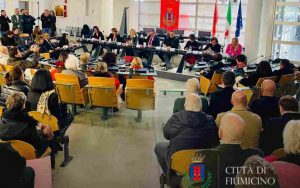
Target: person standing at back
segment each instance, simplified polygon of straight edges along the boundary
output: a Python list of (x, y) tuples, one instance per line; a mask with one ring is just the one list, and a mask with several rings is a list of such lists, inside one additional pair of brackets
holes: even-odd
[(23, 29), (23, 33), (26, 33), (30, 35), (31, 36), (33, 32), (33, 26), (35, 25), (35, 21), (36, 19), (30, 15), (29, 16), (29, 12), (28, 10), (24, 10), (24, 13), (22, 17), (23, 19), (23, 23), (22, 25)]
[(11, 18), (11, 20), (13, 25), (12, 29), (14, 30), (15, 29), (20, 29), (21, 32), (23, 30), (21, 26), (22, 26), (22, 17), (19, 12), (20, 12), (18, 8), (15, 9), (15, 13)]
[(3, 36), (7, 33), (6, 32), (10, 30), (9, 23), (11, 23), (11, 21), (7, 15), (6, 16), (6, 12), (5, 10), (1, 10), (0, 23), (1, 27), (0, 31), (1, 29), (1, 36)]
[(50, 15), (52, 19), (51, 30), (51, 34), (50, 35), (51, 37), (55, 36), (56, 32), (56, 16), (54, 11), (52, 9), (50, 12)]
[(52, 32), (51, 33), (52, 21), (53, 23), (52, 19), (53, 19), (48, 9), (45, 9), (44, 13), (41, 15), (42, 27), (42, 32), (45, 33), (51, 34)]

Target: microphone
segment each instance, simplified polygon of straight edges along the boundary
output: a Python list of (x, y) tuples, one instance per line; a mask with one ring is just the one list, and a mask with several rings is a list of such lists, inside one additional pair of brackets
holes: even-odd
[(264, 56), (265, 55), (261, 55), (259, 56), (254, 59), (253, 59), (247, 63), (248, 65), (256, 60), (260, 58), (263, 58)]
[(288, 52), (284, 52), (280, 53), (280, 51), (277, 51), (276, 53), (269, 56), (263, 59), (263, 60), (267, 60), (268, 59), (272, 61), (273, 60), (269, 58), (272, 58), (274, 56), (285, 54)]

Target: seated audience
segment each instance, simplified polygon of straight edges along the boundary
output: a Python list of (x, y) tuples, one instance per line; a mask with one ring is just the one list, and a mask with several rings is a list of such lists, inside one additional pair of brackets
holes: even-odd
[(274, 76), (277, 76), (277, 81), (275, 82), (279, 82), (279, 81), (282, 75), (292, 74), (294, 73), (293, 66), (288, 59), (280, 59), (280, 69), (278, 70), (276, 70), (273, 72)]
[[(113, 74), (109, 72), (108, 71), (107, 64), (104, 62), (98, 62), (96, 65), (94, 70), (96, 71), (93, 74), (93, 76), (97, 77), (101, 77), (114, 78)], [(115, 79), (115, 83), (116, 89), (118, 89), (120, 85), (120, 83), (118, 79), (116, 77)]]
[[(242, 181), (236, 181), (235, 186), (235, 188), (249, 188), (247, 187), (258, 188), (266, 187), (275, 188), (279, 188), (279, 178), (277, 174), (276, 169), (268, 162), (262, 158), (258, 156), (250, 156), (245, 162), (243, 166), (243, 170), (239, 170), (241, 171), (237, 174), (237, 179), (241, 180), (245, 180), (250, 179), (250, 182)], [(262, 181), (255, 181), (257, 182), (252, 181), (255, 179), (259, 179)], [(258, 169), (264, 169), (263, 173)]]
[[(204, 156), (203, 164), (205, 165), (206, 170), (212, 172), (212, 182), (211, 187), (226, 187), (226, 178), (231, 178), (236, 176), (236, 173), (226, 173), (226, 167), (238, 167), (243, 166), (244, 162), (251, 156), (256, 155), (263, 156), (263, 154), (260, 150), (252, 148), (242, 150), (241, 145), (246, 129), (246, 124), (244, 120), (239, 116), (228, 111), (221, 120), (219, 129), (220, 145), (213, 149), (199, 150), (196, 152), (195, 156)], [(234, 187), (228, 185), (229, 187)]]
[(210, 114), (211, 115), (215, 118), (217, 117), (217, 114), (231, 110), (232, 106), (231, 102), (231, 98), (232, 94), (234, 91), (233, 87), (235, 83), (235, 75), (234, 73), (230, 71), (226, 71), (223, 75), (222, 77), (222, 81), (224, 86), (225, 87), (221, 90), (211, 94), (210, 99), (210, 103), (206, 111), (206, 113)]
[[(131, 68), (135, 71), (143, 68), (143, 64), (141, 59), (138, 57), (134, 57), (130, 65), (130, 69)], [(147, 79), (152, 80), (154, 80), (154, 77), (152, 76), (147, 76)]]
[[(200, 43), (196, 41), (196, 38), (194, 34), (190, 34), (189, 36), (189, 40), (186, 44), (184, 48), (186, 50), (196, 51), (200, 51)], [(186, 59), (186, 60), (188, 64), (186, 64), (186, 65), (191, 68), (189, 69), (191, 70), (193, 65), (196, 63), (197, 57), (197, 56), (191, 54), (187, 54)]]
[[(29, 50), (26, 51), (21, 53), (17, 48), (12, 48), (9, 50), (9, 54), (8, 65), (17, 66), (21, 67), (24, 70), (28, 68), (34, 68), (38, 66), (40, 56), (39, 51), (39, 47), (35, 45), (32, 45)], [(32, 60), (32, 61), (26, 59), (32, 54), (34, 54)]]
[(90, 58), (90, 53), (83, 53), (81, 54), (79, 60), (80, 58), (80, 66), (82, 69), (83, 70), (87, 70), (88, 67), (87, 66), (88, 62), (89, 64)]
[(32, 145), (36, 150), (39, 156), (43, 154), (46, 151), (47, 147), (51, 145), (51, 141), (53, 138), (53, 133), (50, 126), (42, 125), (40, 130), (37, 130), (38, 123), (33, 119), (29, 116), (25, 110), (26, 96), (22, 93), (14, 93), (7, 98), (6, 109), (4, 109), (0, 123), (0, 138), (5, 141), (14, 140), (20, 140), (28, 143)]
[(4, 65), (8, 65), (7, 64), (9, 57), (8, 52), (8, 48), (4, 46), (0, 46), (0, 64)]
[(107, 63), (108, 67), (112, 67), (116, 65), (117, 61), (117, 58), (115, 54), (111, 52), (106, 52), (103, 57), (102, 60), (103, 61), (106, 63)]
[(288, 122), (284, 129), (283, 134), (283, 138), (284, 150), (286, 154), (286, 156), (278, 159), (280, 160), (278, 161), (283, 161), (294, 164), (300, 166), (300, 121), (298, 120), (292, 120)]
[(67, 33), (63, 33), (65, 34), (62, 34), (62, 36), (60, 40), (58, 46), (61, 48), (70, 46), (69, 45), (68, 34)]
[(236, 59), (236, 64), (237, 62), (236, 68), (238, 69), (242, 69), (247, 66), (247, 57), (245, 55), (241, 54), (242, 55), (238, 55)]
[(242, 54), (242, 49), (243, 51), (241, 44), (239, 44), (238, 38), (232, 38), (232, 40), (231, 44), (228, 44), (226, 50), (226, 54), (229, 56), (234, 57), (236, 58), (237, 56)]
[[(262, 129), (262, 123), (261, 118), (257, 115), (247, 110), (247, 98), (244, 92), (240, 91), (236, 91), (232, 94), (232, 98), (231, 100), (233, 107), (230, 112), (239, 115), (245, 122), (245, 134), (243, 138), (242, 139), (241, 145), (242, 149), (254, 147), (252, 148), (258, 148), (259, 144), (259, 139), (260, 133)], [(219, 113), (216, 119), (216, 123), (219, 128), (220, 122), (225, 113)]]
[(66, 70), (63, 70), (62, 73), (72, 75), (76, 75), (79, 79), (80, 87), (82, 88), (86, 85), (88, 84), (88, 80), (86, 74), (80, 71), (79, 68), (79, 61), (77, 57), (73, 55), (69, 55), (68, 59), (66, 60), (65, 65)]
[(271, 80), (264, 80), (261, 85), (261, 97), (258, 99), (254, 100), (250, 106), (251, 111), (256, 114), (257, 114), (261, 117), (263, 125), (264, 126), (266, 121), (270, 118), (278, 117), (280, 116), (280, 112), (278, 104), (279, 100), (279, 98), (275, 96), (276, 88), (276, 87), (275, 83)]
[(38, 36), (42, 35), (43, 34), (42, 31), (38, 25), (37, 24), (34, 28), (32, 36), (33, 36), (33, 40), (34, 39)]
[[(186, 83), (186, 95), (191, 94), (189, 93), (194, 93), (198, 94), (200, 87), (200, 83), (199, 79), (195, 78), (190, 78), (192, 79), (188, 79)], [(184, 110), (185, 97), (183, 97), (175, 99), (173, 110), (173, 113), (179, 112), (183, 110)], [(201, 97), (202, 105), (202, 111), (205, 111), (206, 107), (207, 109), (208, 103), (207, 98), (204, 96), (199, 96)]]
[(16, 39), (15, 41), (14, 35), (12, 31), (8, 31), (7, 30), (6, 35), (3, 36), (1, 40), (1, 42), (3, 46), (17, 46)]
[(204, 53), (208, 54), (219, 53), (221, 52), (221, 46), (218, 42), (218, 39), (216, 37), (212, 37), (211, 39), (211, 43), (210, 43), (203, 49)]
[(39, 53), (50, 53), (54, 52), (55, 49), (54, 49), (52, 45), (43, 38), (44, 37), (40, 35), (35, 37), (35, 42), (39, 47), (40, 48)]
[[(179, 39), (175, 36), (175, 32), (173, 31), (169, 31), (168, 37), (165, 38), (163, 42), (163, 47), (167, 48), (168, 49), (173, 48), (178, 49), (180, 47), (179, 43)], [(173, 54), (162, 53), (158, 53), (158, 55), (160, 58), (165, 64), (163, 68), (163, 70), (167, 70), (172, 68), (172, 66), (170, 60), (173, 55)]]
[(240, 81), (241, 84), (245, 86), (255, 86), (260, 78), (269, 77), (273, 76), (272, 69), (269, 62), (267, 61), (261, 61), (258, 65), (256, 71), (249, 74), (244, 75), (244, 78), (241, 80)]
[(73, 120), (73, 116), (67, 112), (67, 108), (66, 105), (60, 104), (59, 103), (58, 95), (55, 91), (54, 85), (52, 81), (51, 76), (49, 71), (44, 69), (40, 69), (35, 73), (31, 82), (30, 90), (28, 93), (28, 97), (27, 101), (29, 106), (29, 109), (34, 111), (38, 111), (44, 114), (52, 115), (56, 117), (58, 121), (59, 127), (61, 130), (67, 127), (71, 124)]
[(217, 53), (219, 54), (215, 54), (212, 56), (214, 63), (210, 68), (211, 69), (207, 72), (205, 72), (204, 71), (203, 76), (211, 80), (213, 76), (213, 75), (215, 72), (216, 71), (220, 73), (222, 68), (225, 67), (225, 66), (222, 61), (223, 58), (221, 54)]
[(185, 106), (185, 110), (177, 113), (173, 114), (166, 124), (163, 131), (164, 133), (164, 137), (170, 142), (160, 142), (156, 144), (155, 148), (155, 152), (159, 163), (163, 171), (166, 173), (169, 168), (170, 160), (171, 157), (175, 152), (183, 150), (190, 149), (211, 148), (219, 144), (217, 129), (214, 121), (212, 117), (202, 112), (201, 101), (201, 97), (194, 93), (186, 95)]
[(1, 168), (0, 173), (1, 180), (0, 183), (0, 187), (7, 188), (34, 188), (35, 180), (35, 171), (30, 167), (26, 167), (26, 159), (21, 156), (11, 145), (10, 143), (1, 143), (0, 141), (0, 164)]
[(11, 71), (6, 74), (5, 79), (5, 85), (1, 86), (0, 105), (2, 106), (6, 106), (6, 102), (8, 97), (14, 93), (23, 93), (27, 96), (28, 93), (30, 89), (26, 82), (25, 82), (23, 70), (20, 67), (16, 66), (14, 67), (13, 67)]
[(299, 103), (298, 105), (298, 100), (291, 96), (283, 96), (279, 101), (279, 106), (281, 117), (276, 118), (272, 118), (267, 121), (261, 134), (260, 141), (260, 150), (261, 148), (264, 152), (266, 156), (270, 154), (274, 151), (278, 149), (283, 147), (283, 139), (282, 137), (283, 131), (287, 123), (291, 120), (300, 120), (300, 114), (298, 113)]
[(65, 66), (65, 62), (68, 57), (69, 56), (67, 52), (64, 51), (60, 53), (58, 60), (55, 65), (57, 66), (55, 67), (63, 68), (64, 70)]

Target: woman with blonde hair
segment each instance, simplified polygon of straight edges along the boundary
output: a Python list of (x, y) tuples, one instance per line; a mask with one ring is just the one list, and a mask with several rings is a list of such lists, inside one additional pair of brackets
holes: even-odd
[(227, 55), (230, 56), (237, 57), (237, 56), (242, 54), (242, 48), (241, 44), (239, 44), (238, 38), (232, 38), (232, 42), (231, 43), (227, 45), (226, 52)]
[(143, 66), (141, 58), (137, 57), (134, 57), (131, 63), (130, 68), (133, 68), (131, 69), (135, 70), (143, 68)]
[(88, 69), (87, 68), (86, 64), (89, 62), (91, 55), (90, 57), (90, 53), (84, 53), (82, 54), (81, 54), (79, 59), (80, 61), (80, 67), (84, 70)]

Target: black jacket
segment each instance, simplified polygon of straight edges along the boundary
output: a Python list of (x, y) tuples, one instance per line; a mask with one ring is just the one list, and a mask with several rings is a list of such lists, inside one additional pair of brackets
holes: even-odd
[(299, 166), (300, 166), (300, 155), (298, 154), (299, 155), (293, 154), (287, 154), (287, 156), (283, 158), (280, 158), (279, 161), (284, 161), (290, 163), (295, 164)]
[(294, 72), (293, 68), (291, 67), (293, 66), (287, 66), (287, 67), (277, 70), (276, 70), (273, 72), (274, 76), (277, 76), (277, 81), (275, 82), (279, 82), (279, 81), (282, 75), (293, 74)]
[[(55, 116), (58, 120), (59, 122), (63, 121), (63, 117), (59, 104), (58, 95), (55, 93), (54, 93), (50, 95), (48, 101), (48, 107), (50, 111), (51, 115)], [(40, 98), (41, 94), (42, 93), (32, 92), (34, 91), (29, 91), (28, 93), (27, 102), (29, 106), (29, 109), (33, 111), (36, 111), (37, 109), (38, 102)]]
[(68, 39), (64, 39), (62, 38), (59, 42), (58, 46), (61, 47), (66, 46), (67, 45), (68, 47), (69, 43)]
[(185, 46), (184, 49), (189, 49), (191, 46), (193, 52), (194, 51), (199, 51), (200, 49), (199, 50), (200, 44), (200, 43), (196, 41), (190, 42), (192, 41), (188, 41)]
[[(152, 41), (152, 46), (156, 47), (160, 46), (160, 39), (156, 36), (155, 35)], [(152, 37), (148, 37), (145, 41), (148, 46), (151, 38)]]
[[(250, 157), (254, 155), (258, 155), (263, 157), (263, 153), (257, 149), (243, 149), (237, 144), (221, 144), (213, 149), (198, 150), (195, 154), (200, 155), (200, 154), (205, 156), (203, 163), (205, 166), (204, 172), (205, 170), (205, 181), (207, 181), (209, 175), (211, 179), (211, 185), (208, 187), (222, 187), (220, 188), (229, 187), (234, 187), (234, 185), (226, 184), (226, 178), (236, 177), (237, 173), (233, 171), (232, 167), (236, 168), (243, 165), (246, 160)], [(228, 172), (230, 173), (226, 173), (226, 168), (229, 167)]]
[(279, 103), (279, 98), (274, 96), (274, 97), (263, 96), (259, 98), (261, 99), (254, 100), (250, 106), (250, 110), (254, 113), (259, 115), (261, 117), (263, 126), (264, 126), (268, 119), (278, 117), (280, 116)]
[(92, 34), (91, 38), (94, 38), (99, 40), (101, 40), (99, 39), (104, 40), (104, 36), (102, 32), (100, 31), (98, 35), (95, 33)]
[(218, 133), (216, 125), (214, 119), (210, 116), (209, 116), (202, 112), (180, 111), (181, 112), (174, 113), (165, 126), (163, 132), (166, 139), (170, 140), (169, 151), (170, 156), (177, 151), (188, 149), (201, 149), (214, 147), (219, 144)]
[(136, 46), (137, 45), (138, 37), (136, 36), (132, 38), (130, 35), (127, 37), (127, 41), (131, 41), (134, 46)]
[(300, 120), (300, 114), (298, 113), (286, 113), (281, 116), (282, 117), (277, 118), (273, 118), (269, 120), (268, 120), (261, 133), (260, 140), (260, 149), (262, 149), (263, 150), (265, 155), (269, 155), (270, 154), (274, 151), (280, 148), (283, 148), (283, 131), (287, 123), (291, 120)]
[(168, 37), (166, 38), (165, 39), (163, 43), (165, 45), (172, 48), (178, 49), (179, 47), (179, 39), (177, 37), (173, 37), (173, 38)]
[[(114, 36), (111, 32), (110, 35), (106, 38), (108, 42), (110, 39), (110, 41), (114, 41)], [(116, 42), (123, 42), (123, 38), (121, 38), (121, 37), (118, 33), (116, 37)]]
[(235, 90), (230, 86), (228, 86), (223, 89), (214, 93), (212, 93), (210, 99), (210, 103), (206, 111), (209, 114), (216, 118), (218, 114), (222, 112), (226, 112), (232, 109), (233, 105), (232, 107), (231, 100), (232, 94)]
[(1, 86), (0, 102), (0, 106), (6, 107), (6, 101), (8, 97), (14, 93), (19, 92), (23, 92), (27, 97), (27, 95), (29, 91), (30, 90), (28, 85), (25, 82), (21, 81), (17, 81), (13, 82), (9, 85), (5, 85)]
[(10, 21), (9, 17), (6, 17), (1, 15), (0, 18), (1, 32), (5, 32), (10, 30), (9, 23), (11, 23), (11, 19)]
[(273, 73), (271, 72), (263, 74), (258, 74), (257, 72), (253, 72), (254, 73), (250, 73), (248, 76), (248, 78), (244, 77), (240, 82), (242, 85), (247, 86), (255, 86), (257, 83), (259, 79), (260, 78), (269, 77), (273, 76)]
[(24, 71), (28, 68), (34, 68), (38, 66), (39, 62), (40, 55), (37, 51), (37, 53), (34, 53), (34, 55), (32, 59), (32, 61), (26, 59), (34, 52), (28, 51), (23, 52), (23, 54), (21, 58), (14, 57), (16, 58), (10, 57), (8, 60), (8, 65), (17, 66), (21, 67), (23, 70)]
[(218, 53), (222, 52), (221, 51), (221, 45), (219, 44), (217, 44), (214, 46), (210, 43), (203, 49), (204, 51), (209, 49), (210, 48), (213, 52)]
[(0, 187), (6, 188), (4, 187), (16, 188), (16, 187), (20, 188), (22, 186), (18, 186), (17, 184), (24, 175), (24, 171), (26, 166), (26, 162), (25, 158), (21, 157), (19, 153), (12, 147), (10, 143), (0, 143), (0, 154), (1, 152), (0, 159), (0, 164), (1, 168), (0, 169)]
[(204, 74), (204, 78), (205, 77), (211, 80), (215, 71), (220, 72), (222, 72), (221, 69), (226, 66), (222, 63), (224, 62), (215, 62), (214, 64), (206, 74)]
[(43, 13), (41, 16), (42, 28), (51, 28), (52, 25), (54, 21), (52, 16), (51, 15), (47, 16), (46, 17)]
[(29, 116), (26, 112), (20, 111), (9, 111), (5, 109), (2, 116), (0, 123), (0, 138), (5, 141), (12, 140), (20, 140), (28, 143), (32, 145), (33, 145), (36, 150), (41, 150), (42, 138), (37, 130), (36, 125), (37, 127), (37, 122)]
[(17, 46), (17, 45), (16, 41), (14, 37), (11, 38), (5, 35), (4, 35), (1, 40), (3, 46)]
[(41, 45), (39, 45), (40, 48), (39, 53), (47, 53), (51, 50), (55, 50), (51, 43), (45, 40), (44, 41)]
[(35, 25), (35, 21), (36, 19), (30, 15), (25, 15), (21, 16), (23, 17), (23, 31), (26, 33), (32, 34), (33, 26)]

